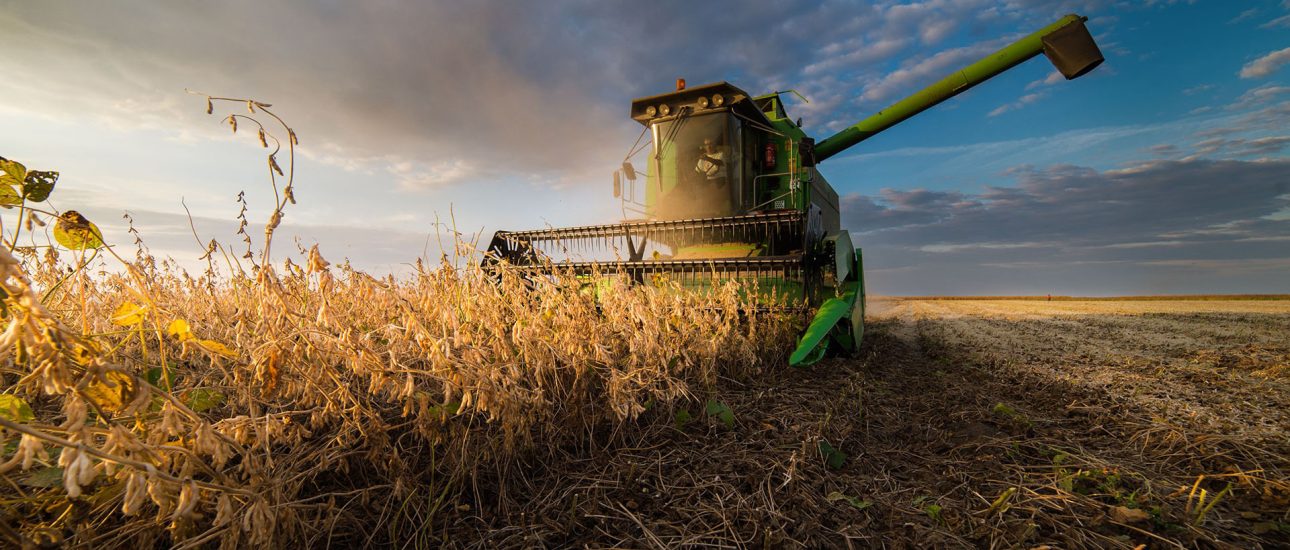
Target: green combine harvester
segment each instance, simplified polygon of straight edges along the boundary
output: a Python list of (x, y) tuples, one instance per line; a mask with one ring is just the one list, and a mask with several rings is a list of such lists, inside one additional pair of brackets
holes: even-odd
[[(733, 279), (752, 284), (769, 303), (792, 304), (814, 314), (789, 360), (793, 366), (814, 363), (831, 350), (854, 353), (864, 333), (865, 293), (861, 251), (841, 226), (838, 195), (817, 169), (817, 164), (913, 116), (1042, 53), (1069, 80), (1096, 68), (1104, 59), (1080, 16), (1069, 15), (1003, 48), (820, 142), (806, 135), (785, 111), (781, 91), (755, 97), (726, 82), (687, 88), (679, 79), (676, 91), (633, 100), (630, 114), (653, 139), (643, 183), (629, 160), (614, 175), (614, 195), (622, 200), (625, 221), (617, 224), (524, 231), (498, 231), (490, 243), (486, 260), (518, 269), (539, 270), (550, 267), (588, 277), (598, 273), (623, 273), (642, 285), (666, 279), (698, 292), (717, 281)], [(613, 254), (612, 258), (588, 259), (585, 254)]]

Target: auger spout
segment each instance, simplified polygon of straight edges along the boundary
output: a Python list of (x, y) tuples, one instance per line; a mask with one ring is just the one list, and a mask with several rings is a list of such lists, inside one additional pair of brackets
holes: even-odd
[(837, 154), (917, 114), (1002, 73), (1015, 66), (1043, 53), (1068, 80), (1082, 76), (1104, 61), (1099, 49), (1084, 25), (1087, 17), (1071, 14), (985, 57), (816, 144), (814, 153), (816, 161), (821, 161)]

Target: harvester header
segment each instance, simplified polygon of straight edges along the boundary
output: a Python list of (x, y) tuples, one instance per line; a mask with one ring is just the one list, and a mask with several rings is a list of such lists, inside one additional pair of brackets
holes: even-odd
[[(653, 145), (640, 172), (631, 160), (646, 147), (634, 148), (614, 175), (614, 196), (622, 199), (623, 223), (525, 231), (498, 231), (489, 246), (489, 262), (539, 275), (545, 265), (583, 276), (589, 286), (598, 289), (604, 273), (619, 273), (642, 285), (671, 280), (690, 291), (703, 292), (722, 279), (749, 283), (773, 303), (791, 305), (812, 315), (790, 363), (806, 365), (823, 357), (829, 348), (854, 352), (863, 333), (864, 287), (861, 254), (841, 225), (839, 196), (815, 166), (820, 162), (1043, 52), (1068, 80), (1084, 74), (1101, 64), (1103, 57), (1079, 15), (1068, 15), (816, 144), (786, 112), (780, 92), (754, 96), (726, 81), (687, 88), (680, 78), (675, 91), (632, 100), (630, 116), (643, 126)], [(567, 259), (550, 263), (542, 261), (563, 254)], [(571, 253), (602, 257), (566, 257)]]

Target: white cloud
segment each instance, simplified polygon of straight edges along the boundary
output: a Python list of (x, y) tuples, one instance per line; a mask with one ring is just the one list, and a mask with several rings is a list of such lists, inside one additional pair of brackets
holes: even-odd
[(1048, 74), (1045, 78), (1033, 81), (1026, 85), (1025, 90), (1027, 91), (1044, 86), (1047, 86), (1055, 84), (1064, 80), (1064, 76), (1058, 71), (1055, 70)]
[(1046, 96), (1046, 91), (1038, 92), (1024, 95), (1016, 101), (1002, 105), (989, 112), (987, 117), (994, 117), (1013, 110), (1019, 109)]
[(1252, 8), (1242, 12), (1237, 16), (1229, 21), (1228, 20), (1228, 24), (1234, 24), (1242, 21), (1247, 20), (1253, 17), (1259, 13), (1259, 8)]
[[(832, 44), (823, 49), (824, 52), (834, 52), (834, 55), (806, 66), (802, 73), (809, 75), (814, 75), (841, 68), (852, 68), (888, 58), (908, 45), (910, 41), (906, 38), (884, 38), (872, 43), (866, 43), (856, 40)], [(844, 50), (848, 53), (835, 54)]]
[(1286, 48), (1281, 50), (1271, 52), (1244, 65), (1238, 73), (1241, 79), (1261, 78), (1269, 76), (1286, 64), (1290, 62), (1290, 48)]
[(1267, 29), (1275, 28), (1277, 27), (1290, 28), (1290, 15), (1286, 15), (1272, 20), (1259, 26), (1260, 28)]
[(1227, 107), (1230, 110), (1240, 110), (1264, 104), (1275, 99), (1282, 94), (1290, 93), (1290, 86), (1281, 86), (1272, 84), (1268, 84), (1248, 90), (1238, 97), (1236, 101)]
[(463, 159), (455, 159), (423, 165), (418, 165), (410, 161), (402, 161), (389, 166), (388, 171), (395, 176), (398, 184), (403, 190), (423, 190), (444, 187), (464, 182), (471, 179), (481, 180), (487, 178), (475, 164)]
[(1211, 84), (1201, 84), (1182, 90), (1183, 95), (1191, 96), (1216, 89), (1218, 86)]
[(997, 41), (947, 50), (909, 64), (888, 74), (876, 82), (865, 87), (861, 97), (864, 101), (885, 101), (900, 92), (919, 84), (929, 84), (932, 78), (943, 75), (953, 68), (967, 63), (993, 50), (999, 45)]

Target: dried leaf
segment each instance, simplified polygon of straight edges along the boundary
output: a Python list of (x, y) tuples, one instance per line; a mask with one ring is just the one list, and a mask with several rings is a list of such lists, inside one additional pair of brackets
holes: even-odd
[(271, 351), (267, 357), (262, 362), (260, 366), (260, 376), (263, 381), (262, 395), (266, 396), (270, 396), (277, 387), (281, 373), (280, 368), (280, 357), (278, 351)]
[(109, 412), (116, 412), (122, 409), (133, 400), (135, 393), (135, 381), (133, 377), (118, 371), (106, 371), (103, 376), (104, 380), (94, 380), (86, 386), (82, 393), (102, 410)]
[(140, 306), (131, 302), (125, 302), (118, 307), (111, 318), (112, 323), (119, 326), (132, 326), (141, 324), (146, 317), (146, 307)]
[(1114, 506), (1111, 511), (1111, 517), (1113, 521), (1124, 524), (1135, 523), (1147, 522), (1151, 517), (1149, 513), (1140, 509), (1133, 509), (1122, 506)]
[(222, 343), (212, 340), (202, 339), (198, 339), (194, 341), (198, 346), (210, 352), (229, 358), (237, 358), (237, 352)]

